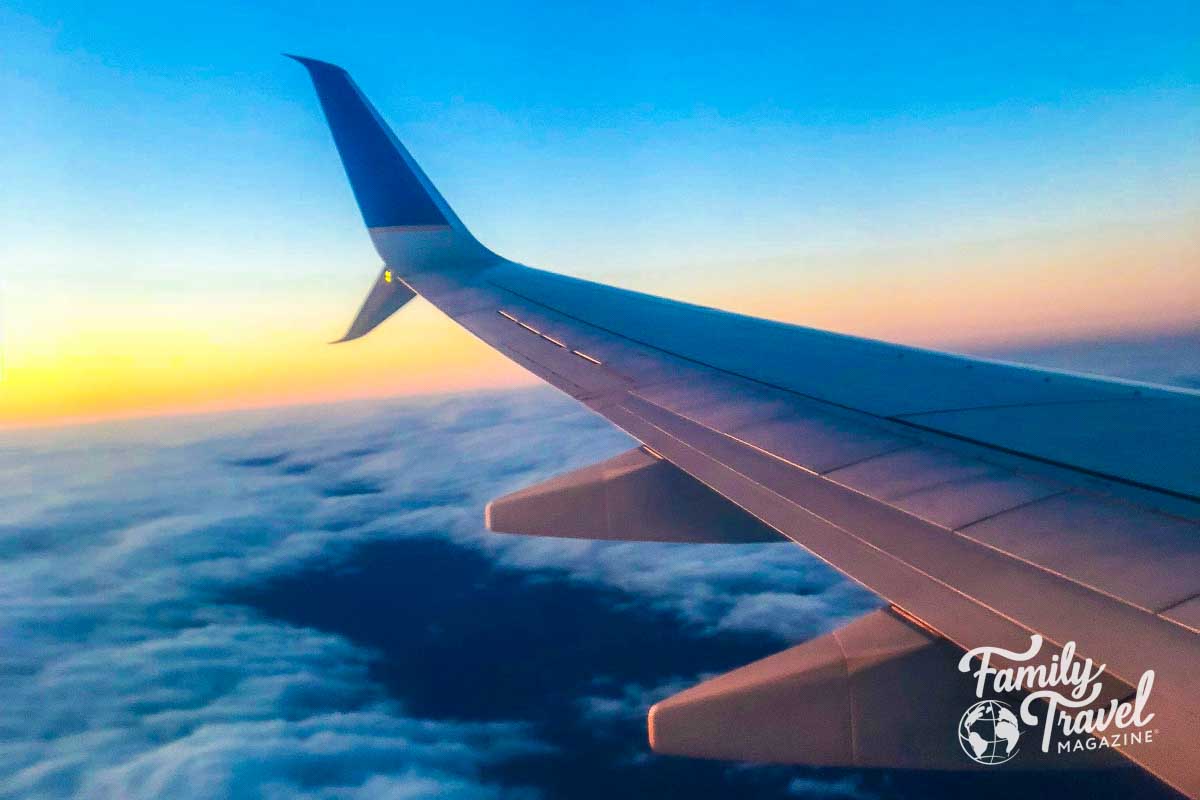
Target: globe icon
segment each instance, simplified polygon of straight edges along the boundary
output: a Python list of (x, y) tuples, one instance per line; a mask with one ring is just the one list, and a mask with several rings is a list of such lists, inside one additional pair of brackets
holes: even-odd
[(1008, 704), (995, 700), (984, 700), (971, 705), (963, 715), (958, 726), (958, 737), (961, 748), (973, 760), (981, 764), (990, 765), (1002, 764), (1014, 757), (1018, 751), (1018, 740), (1021, 734), (1016, 715)]

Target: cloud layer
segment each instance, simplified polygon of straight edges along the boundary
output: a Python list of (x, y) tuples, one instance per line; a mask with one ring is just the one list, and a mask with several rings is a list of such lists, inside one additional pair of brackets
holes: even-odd
[(489, 765), (549, 749), (520, 721), (467, 722), (413, 718), (369, 677), (370, 652), (338, 636), (268, 620), (228, 596), (312, 565), (346, 560), (361, 543), (408, 537), (439, 537), (482, 554), (505, 568), (620, 589), (700, 630), (768, 631), (790, 640), (806, 638), (875, 603), (796, 549), (787, 546), (692, 547), (574, 542), (490, 535), (482, 529), (481, 506), (494, 495), (619, 451), (630, 444), (599, 421), (545, 392), (527, 392), (436, 401), (358, 404), (267, 413), (124, 424), (83, 430), (23, 434), (5, 447), (0, 546), (0, 625), (4, 645), (0, 671), (0, 793), (12, 797), (425, 796), (493, 797), (530, 790), (494, 785), (480, 777)]
[[(253, 589), (295, 577), (319, 604), (323, 587), (308, 577), (316, 569), (337, 571), (371, 544), (408, 541), (436, 542), (530, 580), (594, 588), (606, 602), (625, 603), (664, 617), (697, 640), (759, 637), (779, 647), (820, 634), (876, 606), (877, 601), (798, 549), (784, 545), (702, 546), (587, 542), (494, 535), (482, 530), (482, 507), (491, 497), (622, 451), (632, 444), (600, 420), (544, 390), (425, 400), (374, 402), (9, 434), (0, 446), (0, 797), (415, 797), (494, 798), (536, 795), (535, 780), (499, 781), (503, 766), (552, 753), (555, 745), (513, 706), (511, 718), (420, 717), (372, 670), (378, 655), (359, 640), (268, 616), (243, 600)], [(649, 679), (602, 675), (564, 702), (601, 737), (614, 730), (636, 742), (621, 752), (644, 759), (640, 720), (649, 704), (704, 677), (678, 658)], [(1182, 358), (1151, 361), (1124, 346), (1084, 353), (1138, 379), (1187, 381), (1197, 368), (1193, 338), (1183, 337)], [(793, 794), (856, 796), (867, 792), (858, 776), (805, 774), (782, 782)], [(1069, 349), (1033, 354), (1046, 364), (1104, 369)], [(396, 574), (397, 593), (422, 567), (414, 563)]]

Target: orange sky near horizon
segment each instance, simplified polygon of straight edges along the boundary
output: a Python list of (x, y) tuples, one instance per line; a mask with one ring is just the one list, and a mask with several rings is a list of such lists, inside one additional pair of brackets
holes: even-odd
[[(4, 371), (0, 386), (0, 427), (27, 427), (135, 417), (521, 385), (536, 379), (463, 331), (422, 300), (412, 303), (366, 339), (334, 347), (325, 343), (339, 336), (356, 308), (311, 290), (249, 298), (229, 292), (179, 298), (160, 289), (135, 298), (98, 297), (84, 286), (25, 296), (11, 284), (6, 299)], [(1010, 241), (780, 259), (735, 269), (718, 266), (696, 270), (694, 280), (682, 280), (680, 267), (654, 273), (639, 283), (613, 278), (629, 287), (780, 320), (917, 345), (975, 351), (1018, 344), (1174, 331), (1200, 326), (1200, 229), (1186, 216), (1169, 225), (1130, 226), (1091, 235), (1043, 236)]]

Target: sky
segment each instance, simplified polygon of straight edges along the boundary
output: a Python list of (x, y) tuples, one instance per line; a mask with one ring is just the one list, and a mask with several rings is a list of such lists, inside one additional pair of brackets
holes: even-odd
[(333, 348), (379, 269), (307, 78), (281, 51), (306, 54), (348, 67), (467, 225), (490, 248), (521, 263), (747, 313), (907, 343), (977, 352), (1044, 343), (1178, 334), (1200, 327), (1200, 15), (1195, 3), (896, 4), (510, 3), (123, 3), (98, 14), (91, 3), (10, 1), (0, 8), (0, 92), (8, 112), (0, 133), (0, 425), (27, 425), (521, 384), (532, 379), (419, 302), (365, 340)]

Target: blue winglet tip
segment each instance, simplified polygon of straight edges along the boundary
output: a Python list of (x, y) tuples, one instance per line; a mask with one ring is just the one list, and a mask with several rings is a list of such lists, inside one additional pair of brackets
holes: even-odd
[(283, 53), (282, 55), (299, 63), (311, 72), (323, 70), (331, 70), (345, 73), (344, 69), (338, 65), (316, 59), (289, 53)]
[(449, 225), (447, 217), (424, 185), (390, 130), (344, 69), (334, 64), (293, 54), (283, 54), (304, 66), (309, 74), (367, 228), (432, 225), (444, 226)]

